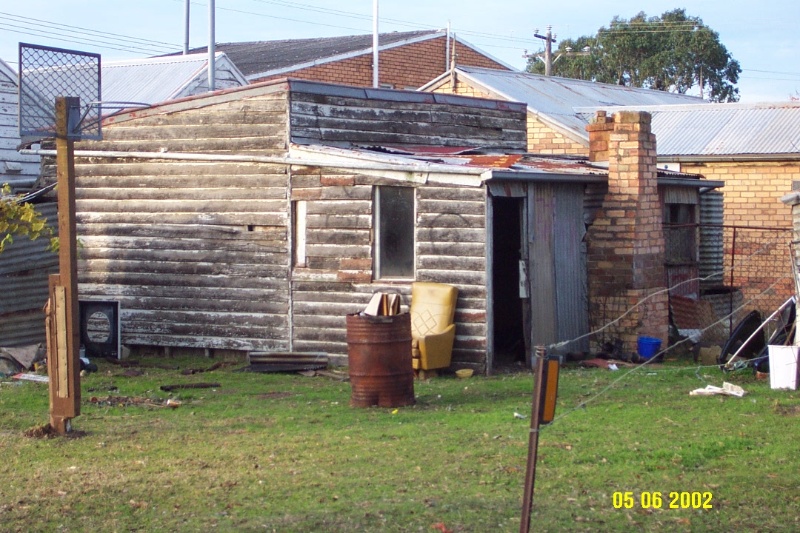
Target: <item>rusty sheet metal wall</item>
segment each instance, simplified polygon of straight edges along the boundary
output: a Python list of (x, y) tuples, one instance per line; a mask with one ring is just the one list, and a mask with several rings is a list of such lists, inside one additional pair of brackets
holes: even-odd
[[(48, 275), (58, 271), (58, 254), (47, 251), (48, 239), (43, 238), (32, 241), (26, 238), (16, 238), (14, 243), (8, 246), (0, 256), (0, 283), (2, 287), (0, 294), (0, 346), (18, 346), (36, 344), (45, 341), (44, 318), (43, 308), (48, 296)], [(47, 219), (51, 227), (57, 232), (56, 203), (44, 203), (35, 206)]]
[[(531, 287), (532, 325), (532, 345), (547, 344), (573, 339), (588, 332), (588, 293), (587, 289), (584, 211), (584, 186), (568, 184), (536, 184), (529, 184), (528, 234), (529, 238), (529, 271)], [(588, 349), (588, 341), (581, 341), (564, 346), (562, 351), (574, 351)]]

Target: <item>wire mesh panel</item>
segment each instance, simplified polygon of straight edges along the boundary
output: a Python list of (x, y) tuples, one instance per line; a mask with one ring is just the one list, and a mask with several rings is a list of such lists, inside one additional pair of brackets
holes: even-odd
[(99, 104), (101, 100), (100, 77), (100, 55), (91, 53), (20, 43), (19, 48), (19, 111), (20, 137), (27, 141), (55, 137), (56, 131), (55, 102), (57, 97), (79, 97), (81, 109), (71, 110), (70, 119), (69, 136), (74, 139), (101, 139), (101, 133)]
[(744, 297), (744, 309), (749, 310), (758, 310), (764, 315), (769, 315), (794, 294), (794, 286), (790, 248), (792, 237), (791, 229), (762, 228), (737, 226), (725, 228), (726, 272), (724, 276), (726, 282), (731, 286), (739, 288)]
[[(670, 291), (670, 303), (674, 321), (679, 329), (701, 332), (704, 341), (724, 342), (738, 322), (754, 309), (767, 317), (795, 293), (790, 250), (791, 229), (718, 225), (680, 226), (665, 225), (665, 239), (668, 249), (666, 266)], [(699, 261), (695, 264), (675, 260), (687, 258), (680, 255), (681, 251), (697, 245), (695, 240), (699, 234)], [(691, 281), (698, 280), (699, 285)]]

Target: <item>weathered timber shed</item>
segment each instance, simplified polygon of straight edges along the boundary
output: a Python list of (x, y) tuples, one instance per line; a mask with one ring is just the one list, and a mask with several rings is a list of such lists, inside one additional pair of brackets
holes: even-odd
[[(335, 356), (346, 354), (345, 315), (361, 310), (375, 291), (397, 291), (407, 296), (412, 280), (445, 282), (459, 287), (454, 365), (488, 371), (504, 357), (518, 358), (525, 345), (571, 340), (587, 332), (591, 323), (587, 274), (607, 270), (603, 298), (618, 297), (622, 303), (664, 285), (655, 268), (644, 277), (630, 270), (663, 263), (663, 243), (652, 230), (615, 233), (608, 228), (631, 229), (631, 213), (642, 213), (650, 224), (661, 224), (659, 203), (637, 201), (626, 188), (622, 215), (606, 205), (627, 157), (636, 164), (623, 178), (638, 177), (655, 191), (655, 164), (633, 149), (650, 123), (634, 113), (614, 123), (608, 151), (624, 148), (609, 167), (595, 166), (578, 159), (534, 157), (525, 153), (525, 105), (450, 95), (350, 87), (283, 79), (173, 102), (110, 117), (104, 123), (104, 141), (80, 143), (77, 153), (77, 229), (83, 244), (78, 280), (81, 299), (119, 299), (122, 310), (122, 341), (128, 345), (223, 350), (323, 351)], [(666, 303), (656, 299), (644, 317), (633, 321), (627, 339), (643, 328), (650, 335), (666, 337)], [(602, 218), (598, 245), (586, 247), (587, 228)], [(639, 239), (621, 248), (620, 238)], [(611, 252), (622, 261), (603, 259)], [(693, 180), (673, 177), (685, 186)]]
[(40, 157), (20, 154), (17, 149), (20, 143), (18, 110), (19, 112), (18, 80), (17, 73), (7, 64), (0, 59), (0, 186), (7, 183), (14, 192), (28, 193), (39, 175)]

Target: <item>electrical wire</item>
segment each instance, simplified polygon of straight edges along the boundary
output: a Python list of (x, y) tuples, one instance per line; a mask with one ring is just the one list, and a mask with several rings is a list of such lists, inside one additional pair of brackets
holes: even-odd
[[(53, 38), (64, 42), (91, 45), (108, 49), (146, 55), (161, 55), (181, 48), (180, 44), (129, 36), (35, 18), (16, 15), (6, 12), (0, 12), (0, 18), (10, 22), (0, 23), (0, 30), (18, 34)], [(611, 34), (616, 32), (661, 33), (676, 31), (695, 31), (706, 26), (690, 20), (685, 21), (627, 22), (620, 28), (601, 28), (598, 33)], [(520, 50), (530, 48), (534, 42), (531, 38), (507, 36), (486, 32), (466, 30), (458, 30), (457, 35), (477, 38), (476, 45), (489, 49), (506, 50)], [(277, 6), (362, 21), (371, 21), (371, 15), (350, 11), (283, 0), (250, 0), (257, 4)], [(239, 14), (366, 33), (365, 28), (279, 16), (256, 11), (217, 6), (218, 10)], [(435, 26), (414, 21), (384, 17), (380, 20), (390, 24), (420, 29), (442, 29)], [(751, 72), (759, 72), (767, 74), (779, 74), (800, 77), (800, 73), (769, 71), (751, 69)], [(782, 78), (756, 77), (747, 75), (748, 78), (781, 81), (797, 81), (793, 79)], [(206, 3), (190, 2), (194, 5), (206, 7)], [(172, 0), (183, 5), (185, 0)]]
[[(581, 402), (576, 406), (557, 416), (552, 420), (553, 424), (557, 421), (585, 408), (588, 405), (595, 402), (604, 396), (620, 382), (644, 368), (651, 363), (656, 360), (658, 356), (690, 340), (686, 338), (660, 351), (644, 362), (625, 372), (611, 382), (597, 393), (585, 400)], [(731, 313), (721, 318), (700, 331), (704, 332), (711, 328), (722, 324), (735, 314), (741, 310), (748, 304), (754, 301), (759, 297), (771, 291), (776, 286), (792, 276), (788, 275), (778, 278), (774, 283), (752, 298), (744, 302)], [(675, 369), (675, 371), (686, 371), (691, 369), (697, 373), (702, 368), (719, 368), (719, 365), (696, 366), (695, 365), (682, 369)], [(638, 306), (642, 302), (638, 302), (634, 307)]]
[(41, 19), (30, 17), (25, 17), (5, 12), (0, 12), (0, 19), (5, 19), (27, 23), (34, 22), (38, 25), (43, 24), (50, 27), (59, 28), (73, 32), (81, 33), (89, 35), (103, 36), (111, 38), (118, 41), (128, 41), (143, 44), (148, 43), (160, 46), (175, 46), (175, 44), (167, 42), (127, 36), (117, 33), (108, 32), (70, 25), (52, 22)]
[(106, 41), (95, 39), (83, 38), (56, 32), (18, 26), (17, 25), (0, 23), (0, 29), (14, 33), (31, 36), (60, 38), (66, 42), (73, 43), (99, 46), (108, 49), (138, 53), (142, 53), (150, 55), (157, 53), (164, 53), (168, 49), (161, 49), (145, 48), (134, 46), (120, 46), (110, 41)]

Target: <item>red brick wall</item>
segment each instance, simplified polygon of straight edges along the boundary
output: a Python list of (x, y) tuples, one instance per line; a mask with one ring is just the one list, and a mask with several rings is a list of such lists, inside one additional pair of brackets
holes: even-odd
[[(379, 58), (380, 71), (379, 75), (381, 85), (388, 84), (396, 89), (417, 88), (429, 82), (450, 68), (446, 64), (446, 37), (443, 36), (382, 51)], [(344, 60), (327, 63), (274, 76), (262, 78), (253, 81), (258, 82), (287, 77), (367, 87), (372, 87), (372, 53), (362, 55)], [(507, 70), (504, 66), (459, 42), (456, 46), (456, 64)]]
[(637, 112), (619, 112), (611, 119), (599, 113), (595, 122), (586, 128), (590, 135), (590, 144), (602, 151), (607, 142), (609, 165), (609, 188), (602, 207), (587, 233), (590, 306), (590, 322), (593, 330), (601, 328), (622, 317), (604, 331), (599, 340), (622, 339), (627, 352), (635, 352), (637, 336), (644, 335), (662, 339), (662, 346), (666, 347), (668, 320), (668, 300), (664, 285), (664, 240), (662, 226), (662, 214), (657, 185), (655, 136), (650, 132), (650, 114)]

